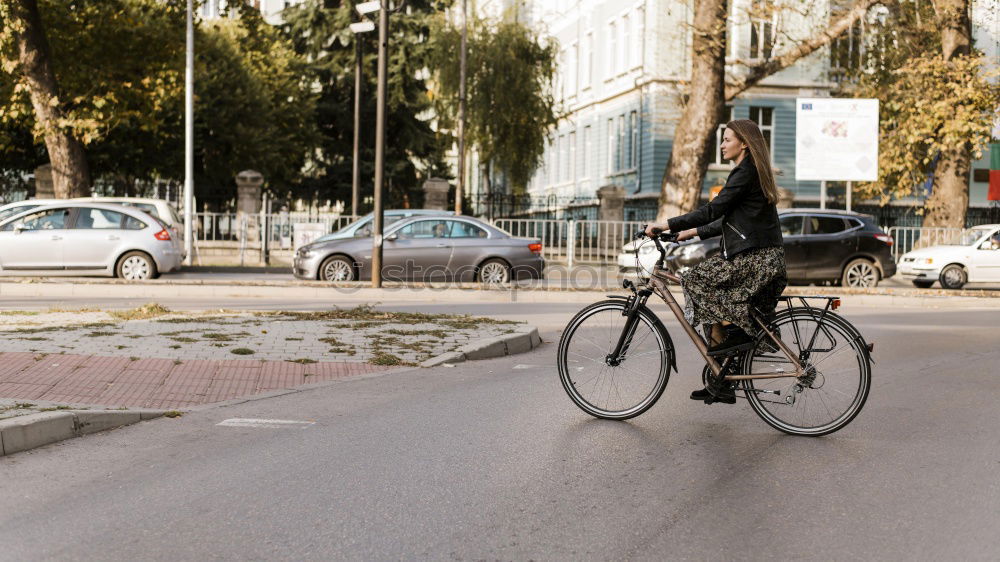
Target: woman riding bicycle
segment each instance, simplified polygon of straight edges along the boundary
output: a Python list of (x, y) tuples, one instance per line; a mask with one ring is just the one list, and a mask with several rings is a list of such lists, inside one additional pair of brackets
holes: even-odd
[[(722, 253), (700, 263), (681, 276), (685, 300), (685, 317), (694, 326), (703, 325), (710, 355), (724, 355), (752, 347), (757, 330), (750, 315), (752, 309), (766, 316), (774, 312), (779, 297), (787, 284), (784, 253), (776, 206), (778, 198), (767, 145), (760, 130), (753, 121), (741, 119), (729, 122), (726, 126), (721, 147), (723, 156), (735, 164), (721, 192), (706, 205), (690, 213), (669, 219), (666, 223), (647, 225), (646, 234), (652, 236), (664, 231), (676, 232), (679, 241), (722, 236)], [(691, 399), (704, 400), (712, 395), (707, 388), (692, 393)], [(726, 402), (736, 402), (733, 390), (724, 388)]]

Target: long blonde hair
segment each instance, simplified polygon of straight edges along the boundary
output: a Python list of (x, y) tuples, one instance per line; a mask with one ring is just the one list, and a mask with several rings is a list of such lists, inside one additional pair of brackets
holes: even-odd
[(731, 129), (740, 141), (747, 145), (754, 165), (757, 171), (762, 190), (769, 203), (776, 204), (778, 200), (778, 194), (774, 178), (768, 146), (759, 128), (755, 122), (745, 119), (732, 120), (726, 125), (726, 129)]

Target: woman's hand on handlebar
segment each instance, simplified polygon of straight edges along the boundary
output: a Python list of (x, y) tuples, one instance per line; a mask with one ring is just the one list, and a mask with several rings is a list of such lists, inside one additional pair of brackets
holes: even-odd
[(651, 223), (646, 226), (644, 233), (647, 237), (652, 238), (664, 232), (669, 232), (668, 224), (663, 224)]

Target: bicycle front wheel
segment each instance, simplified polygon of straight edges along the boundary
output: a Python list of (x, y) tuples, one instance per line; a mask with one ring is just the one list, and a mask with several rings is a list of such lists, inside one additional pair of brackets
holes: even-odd
[[(807, 373), (805, 377), (745, 380), (743, 386), (752, 409), (767, 423), (778, 430), (794, 435), (813, 436), (827, 435), (844, 427), (857, 416), (867, 399), (871, 380), (871, 362), (864, 339), (850, 323), (830, 311), (819, 321), (820, 310), (796, 308), (780, 312), (770, 327), (779, 329), (779, 336), (791, 350), (797, 354)], [(794, 368), (783, 352), (770, 350), (770, 338), (761, 333), (754, 351), (745, 356), (741, 369), (743, 375), (786, 372), (794, 372)]]
[(598, 302), (585, 308), (572, 319), (564, 331), (558, 349), (557, 362), (561, 381), (565, 390), (575, 404), (590, 415), (603, 419), (624, 420), (637, 416), (651, 407), (662, 394), (668, 381), (670, 367), (673, 363), (673, 349), (665, 329), (653, 313), (644, 306), (639, 309), (635, 324), (627, 335), (623, 353), (617, 358), (610, 357), (627, 325), (627, 302), (618, 299)]

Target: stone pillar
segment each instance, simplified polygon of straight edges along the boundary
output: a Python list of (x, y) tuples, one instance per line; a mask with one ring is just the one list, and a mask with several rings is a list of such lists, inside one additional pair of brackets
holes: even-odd
[(598, 216), (598, 220), (607, 221), (624, 221), (624, 212), (625, 190), (623, 187), (612, 185), (607, 185), (597, 189), (597, 195), (600, 202)]
[(425, 192), (423, 209), (448, 210), (448, 195), (451, 186), (448, 181), (438, 178), (432, 178), (424, 182), (422, 189)]
[(237, 175), (235, 179), (237, 186), (237, 222), (241, 229), (245, 219), (247, 225), (246, 240), (247, 245), (256, 244), (261, 241), (261, 234), (258, 216), (261, 210), (263, 177), (260, 173), (252, 170), (244, 170)]
[(45, 164), (35, 169), (35, 198), (40, 199), (45, 198), (50, 199), (55, 198), (54, 187), (52, 176), (52, 168), (51, 164)]

